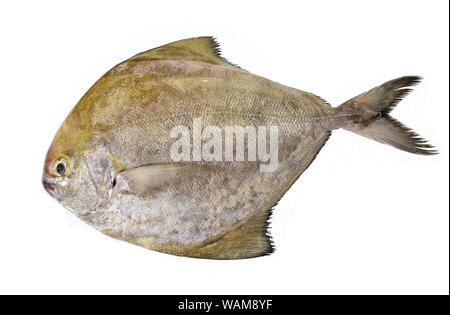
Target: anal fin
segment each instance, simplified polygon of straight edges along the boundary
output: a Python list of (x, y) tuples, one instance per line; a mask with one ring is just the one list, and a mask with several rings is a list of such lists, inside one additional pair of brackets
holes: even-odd
[(225, 234), (218, 240), (195, 251), (194, 256), (203, 258), (216, 259), (240, 259), (257, 257), (271, 254), (274, 250), (272, 239), (268, 230), (269, 226), (269, 220), (273, 211), (270, 209), (265, 211), (260, 212), (235, 229)]
[(252, 258), (271, 254), (274, 250), (272, 239), (268, 231), (270, 218), (272, 213), (271, 209), (258, 213), (236, 228), (216, 238), (207, 240), (201, 243), (189, 246), (184, 246), (178, 243), (169, 243), (163, 244), (155, 242), (152, 238), (147, 237), (137, 238), (130, 238), (126, 240), (139, 246), (174, 255), (198, 258), (224, 260)]

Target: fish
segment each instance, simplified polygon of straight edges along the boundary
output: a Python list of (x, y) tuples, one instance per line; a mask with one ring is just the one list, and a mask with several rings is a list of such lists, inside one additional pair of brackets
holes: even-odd
[(45, 160), (42, 181), (45, 190), (63, 206), (83, 221), (106, 235), (152, 250), (174, 255), (208, 259), (241, 259), (265, 256), (275, 251), (270, 229), (272, 210), (281, 198), (313, 161), (334, 130), (343, 129), (407, 152), (423, 155), (438, 154), (437, 150), (426, 140), (394, 118), (390, 113), (422, 78), (418, 76), (404, 76), (379, 85), (335, 107), (316, 95), (283, 85), (246, 71), (222, 57), (217, 39), (211, 37), (197, 37), (177, 41), (136, 55), (120, 63), (107, 72), (85, 93), (60, 126), (48, 150)]

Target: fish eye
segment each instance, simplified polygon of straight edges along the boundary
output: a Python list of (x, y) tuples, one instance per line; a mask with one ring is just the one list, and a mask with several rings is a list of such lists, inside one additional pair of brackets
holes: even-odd
[(55, 171), (58, 176), (64, 176), (66, 173), (67, 169), (67, 165), (65, 161), (61, 160), (57, 160), (55, 163)]

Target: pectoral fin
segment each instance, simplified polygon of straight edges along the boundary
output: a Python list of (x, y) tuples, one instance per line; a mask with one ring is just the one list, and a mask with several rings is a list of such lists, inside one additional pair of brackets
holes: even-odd
[(138, 167), (121, 172), (116, 179), (120, 191), (134, 194), (138, 196), (145, 196), (156, 189), (162, 189), (166, 185), (170, 185), (171, 181), (179, 180), (183, 177), (192, 175), (197, 172), (206, 171), (208, 167), (194, 164), (172, 163), (165, 164), (151, 164)]

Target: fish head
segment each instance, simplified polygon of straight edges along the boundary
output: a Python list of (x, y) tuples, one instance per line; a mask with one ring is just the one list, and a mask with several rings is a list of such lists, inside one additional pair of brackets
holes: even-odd
[(80, 217), (89, 214), (92, 210), (92, 205), (96, 203), (98, 198), (94, 183), (93, 183), (82, 151), (77, 150), (69, 144), (57, 134), (48, 151), (45, 161), (42, 179), (43, 186), (48, 193), (70, 211)]

